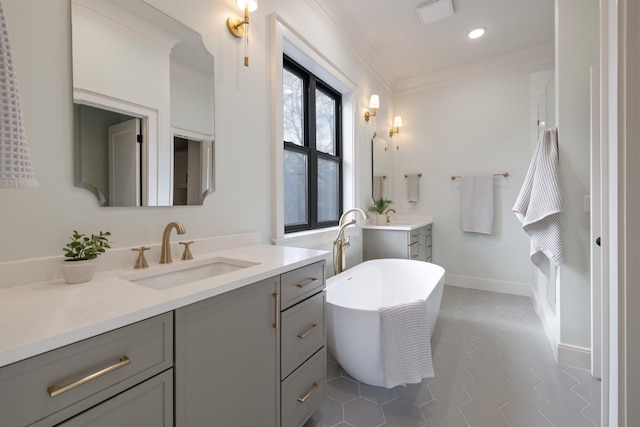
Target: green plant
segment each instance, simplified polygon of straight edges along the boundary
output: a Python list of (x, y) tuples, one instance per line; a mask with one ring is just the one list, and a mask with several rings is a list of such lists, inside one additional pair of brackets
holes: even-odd
[(104, 232), (100, 231), (98, 235), (93, 234), (89, 237), (74, 230), (73, 234), (70, 238), (71, 242), (66, 244), (63, 250), (67, 259), (66, 261), (75, 261), (95, 259), (100, 255), (105, 252), (107, 248), (110, 248), (109, 241), (109, 236), (112, 234), (108, 231)]
[(379, 198), (378, 200), (374, 199), (372, 205), (368, 206), (368, 211), (373, 212), (375, 212), (379, 214), (384, 214), (385, 212), (393, 202), (389, 199)]

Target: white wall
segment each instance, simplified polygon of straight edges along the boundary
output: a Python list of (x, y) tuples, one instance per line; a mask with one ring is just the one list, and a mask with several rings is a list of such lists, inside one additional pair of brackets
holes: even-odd
[[(504, 70), (454, 83), (396, 97), (396, 114), (402, 115), (404, 126), (390, 141), (400, 149), (394, 151), (394, 195), (395, 207), (405, 213), (417, 213), (432, 214), (434, 218), (433, 237), (434, 262), (443, 266), (447, 272), (448, 283), (463, 282), (468, 278), (488, 280), (515, 289), (519, 284), (532, 284), (532, 265), (529, 260), (529, 240), (511, 209), (516, 199), (531, 159), (530, 88), (530, 74), (553, 66), (547, 61), (543, 63)], [(452, 181), (451, 175), (509, 172), (509, 178), (494, 177), (495, 214), (493, 235), (462, 233), (460, 226), (460, 180)], [(419, 203), (407, 205), (405, 173), (420, 172), (424, 175), (419, 180)]]
[[(370, 160), (369, 147), (370, 129), (361, 117), (372, 92), (380, 93), (383, 113), (390, 110), (391, 96), (382, 83), (356, 59), (356, 55), (316, 15), (306, 2), (279, 0), (260, 3), (260, 9), (251, 15), (250, 68), (242, 67), (243, 43), (230, 35), (226, 27), (227, 16), (240, 16), (233, 0), (187, 0), (179, 2), (164, 0), (148, 1), (170, 11), (184, 23), (203, 33), (204, 42), (215, 58), (215, 77), (216, 191), (207, 197), (202, 207), (100, 208), (96, 199), (88, 190), (73, 187), (73, 116), (71, 92), (70, 17), (70, 0), (2, 0), (10, 33), (21, 95), (28, 142), (40, 188), (32, 190), (0, 190), (0, 262), (40, 257), (62, 255), (61, 249), (73, 229), (88, 233), (110, 229), (117, 248), (159, 243), (164, 226), (171, 220), (180, 220), (187, 229), (186, 238), (197, 238), (254, 231), (260, 232), (265, 243), (272, 237), (272, 168), (269, 113), (269, 89), (270, 85), (268, 15), (276, 11), (296, 31), (353, 81), (357, 82), (355, 142), (364, 146), (356, 150), (360, 159), (356, 167), (356, 183), (364, 182), (369, 189)], [(358, 191), (356, 205), (364, 206), (368, 200), (368, 192), (360, 198)], [(191, 250), (197, 255), (198, 247)]]

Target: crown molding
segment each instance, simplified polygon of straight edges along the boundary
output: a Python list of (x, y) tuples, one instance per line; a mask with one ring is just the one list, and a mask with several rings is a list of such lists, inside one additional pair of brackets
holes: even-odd
[(398, 79), (374, 49), (357, 29), (344, 17), (335, 15), (325, 6), (321, 0), (304, 0), (323, 21), (331, 27), (332, 31), (340, 37), (351, 49), (362, 64), (364, 64), (369, 71), (379, 78), (389, 92), (393, 93), (393, 88), (398, 84)]
[(399, 81), (393, 89), (394, 95), (401, 95), (434, 87), (479, 77), (480, 76), (533, 64), (546, 62), (554, 60), (554, 43), (548, 43), (524, 49), (493, 57), (461, 66), (442, 70)]

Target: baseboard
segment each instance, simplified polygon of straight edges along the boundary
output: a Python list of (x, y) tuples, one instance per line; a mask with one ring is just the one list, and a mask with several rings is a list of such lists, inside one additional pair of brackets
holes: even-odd
[(531, 297), (532, 295), (532, 287), (528, 284), (513, 282), (501, 281), (463, 276), (447, 274), (445, 276), (445, 284), (448, 285), (473, 289), (516, 295)]
[(558, 346), (558, 352), (557, 363), (561, 365), (569, 366), (587, 370), (591, 370), (591, 349), (559, 343)]

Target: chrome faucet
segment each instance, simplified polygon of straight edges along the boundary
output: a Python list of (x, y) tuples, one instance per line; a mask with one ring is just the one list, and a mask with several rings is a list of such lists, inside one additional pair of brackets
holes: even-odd
[(385, 212), (386, 218), (386, 222), (387, 224), (390, 223), (390, 217), (389, 213), (391, 212), (396, 213), (395, 209), (391, 208)]
[(161, 252), (160, 264), (165, 264), (172, 263), (172, 260), (170, 246), (170, 235), (172, 228), (176, 229), (177, 234), (184, 234), (186, 230), (180, 222), (175, 221), (169, 223), (165, 228), (163, 234)]
[(355, 218), (348, 222), (345, 222), (346, 215), (352, 212), (360, 212), (365, 220), (369, 218), (369, 215), (363, 210), (359, 208), (353, 208), (344, 212), (341, 216), (339, 222), (339, 229), (338, 234), (333, 243), (333, 254), (334, 274), (337, 274), (341, 272), (345, 269), (345, 263), (346, 259), (345, 254), (345, 249), (349, 247), (350, 245), (349, 239), (344, 237), (344, 230), (350, 226), (356, 224)]

